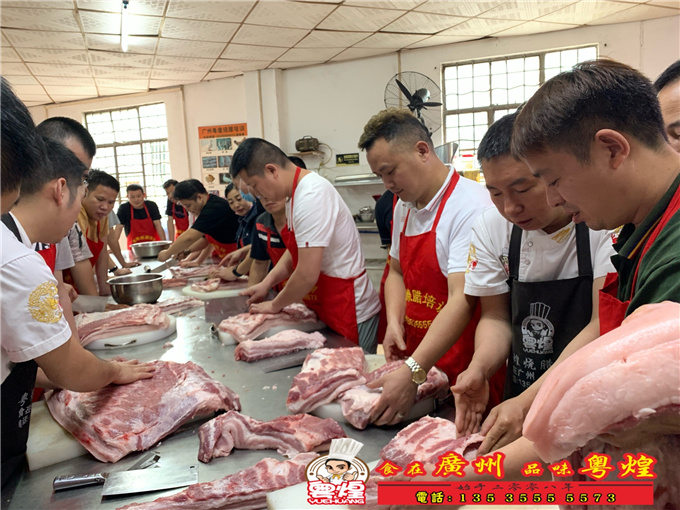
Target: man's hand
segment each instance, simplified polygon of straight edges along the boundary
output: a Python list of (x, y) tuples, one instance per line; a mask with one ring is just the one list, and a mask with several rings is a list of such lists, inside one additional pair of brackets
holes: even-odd
[(505, 401), (493, 408), (482, 425), (480, 433), (486, 436), (478, 451), (478, 455), (484, 455), (492, 451), (502, 447), (518, 439), (522, 434), (522, 429), (524, 420), (529, 409), (524, 405), (519, 397), (515, 397)]
[(168, 250), (163, 250), (158, 253), (157, 257), (158, 261), (163, 262), (165, 262), (170, 259), (171, 256)]
[(241, 262), (245, 257), (247, 253), (250, 249), (250, 245), (248, 245), (228, 254), (220, 261), (219, 265), (220, 267), (229, 266), (234, 266)]
[(404, 329), (403, 324), (393, 325), (388, 324), (383, 342), (383, 348), (387, 362), (389, 362), (405, 358), (406, 345), (404, 339)]
[(478, 430), (481, 424), (483, 414), (488, 404), (489, 398), (489, 384), (484, 375), (481, 371), (471, 366), (458, 375), (456, 382), (450, 389), (454, 395), (456, 414), (455, 425), (460, 436), (470, 435)]
[(412, 380), (412, 375), (410, 370), (405, 364), (398, 369), (383, 376), (377, 380), (367, 385), (370, 388), (383, 388), (382, 394), (370, 418), (371, 422), (377, 425), (391, 425), (401, 422), (410, 411), (415, 401), (415, 397), (417, 392), (417, 386)]
[(231, 281), (235, 281), (239, 278), (233, 273), (235, 266), (229, 266), (231, 267), (221, 268), (217, 270), (213, 270), (210, 274), (211, 278), (219, 277), (223, 280), (231, 282)]
[(139, 266), (141, 263), (135, 260), (136, 261), (132, 261), (126, 262), (123, 264), (123, 268), (131, 268)]
[(99, 285), (99, 295), (102, 296), (111, 296), (111, 292), (110, 287), (107, 283), (102, 284)]
[(78, 293), (77, 292), (73, 286), (67, 283), (60, 283), (59, 285), (60, 289), (60, 293), (62, 292), (66, 295), (67, 295), (70, 301), (73, 302), (78, 297)]
[(131, 383), (141, 379), (147, 379), (153, 377), (155, 367), (148, 363), (141, 364), (136, 360), (131, 360), (127, 361), (111, 361), (111, 363), (115, 363), (117, 366), (119, 374), (111, 383), (122, 385)]
[(179, 264), (181, 268), (188, 268), (199, 267), (199, 265), (197, 261), (193, 260), (189, 261), (183, 261)]
[(252, 305), (256, 303), (262, 302), (266, 297), (269, 291), (269, 289), (264, 283), (263, 281), (258, 284), (250, 287), (239, 293), (239, 295), (245, 296), (249, 296), (249, 299), (247, 301), (247, 305)]
[(133, 273), (132, 272), (129, 268), (119, 268), (113, 271), (114, 276), (121, 276), (129, 274)]
[(281, 312), (282, 308), (273, 304), (273, 301), (266, 301), (264, 302), (251, 304), (249, 309), (250, 313), (276, 314)]

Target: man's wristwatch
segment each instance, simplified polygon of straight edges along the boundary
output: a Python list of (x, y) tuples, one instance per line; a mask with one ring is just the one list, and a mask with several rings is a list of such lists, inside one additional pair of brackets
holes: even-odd
[(238, 272), (236, 267), (234, 267), (232, 271), (233, 275), (239, 278), (243, 276), (242, 274)]
[(412, 380), (415, 384), (419, 385), (425, 382), (427, 378), (427, 374), (423, 368), (411, 357), (406, 359), (405, 363), (411, 371), (412, 375)]

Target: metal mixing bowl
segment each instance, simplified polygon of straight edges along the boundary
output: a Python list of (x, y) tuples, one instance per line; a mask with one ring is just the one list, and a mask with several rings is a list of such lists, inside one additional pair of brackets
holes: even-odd
[(163, 289), (161, 274), (150, 273), (148, 274), (127, 275), (112, 278), (107, 281), (111, 288), (112, 296), (117, 303), (130, 305), (142, 303), (155, 303), (161, 294)]
[(161, 251), (168, 248), (172, 243), (171, 241), (154, 241), (150, 242), (145, 242), (135, 243), (131, 245), (131, 249), (136, 258), (156, 258)]

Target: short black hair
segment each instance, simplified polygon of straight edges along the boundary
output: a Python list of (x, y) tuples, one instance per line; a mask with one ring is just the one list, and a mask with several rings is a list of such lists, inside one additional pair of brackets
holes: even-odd
[(433, 152), (434, 147), (429, 130), (406, 108), (389, 108), (379, 112), (369, 119), (364, 128), (358, 143), (359, 149), (369, 151), (378, 139), (383, 138), (386, 142), (398, 144), (405, 147), (413, 146), (420, 141), (425, 141)]
[(128, 193), (132, 191), (142, 191), (143, 194), (144, 192), (144, 190), (142, 186), (138, 184), (131, 184), (126, 187), (126, 192)]
[(666, 86), (680, 80), (680, 60), (677, 60), (662, 72), (660, 76), (656, 80), (654, 83), (654, 88), (658, 94)]
[(324, 465), (327, 466), (330, 461), (340, 462), (344, 462), (347, 464), (348, 470), (351, 468), (351, 462), (348, 461), (343, 459), (339, 459), (327, 458)]
[(178, 183), (178, 181), (174, 179), (169, 179), (163, 183), (162, 187), (166, 190), (171, 186), (176, 186)]
[(82, 146), (86, 153), (90, 158), (94, 158), (97, 148), (95, 141), (85, 127), (76, 120), (66, 117), (50, 117), (39, 124), (37, 128), (38, 132), (43, 136), (65, 144), (69, 138), (75, 138)]
[(59, 142), (43, 137), (47, 155), (42, 164), (38, 165), (34, 171), (24, 177), (21, 187), (21, 196), (31, 196), (43, 189), (46, 184), (53, 180), (62, 178), (66, 180), (70, 193), (70, 204), (76, 198), (78, 188), (83, 184), (89, 170), (72, 152)]
[(305, 163), (302, 159), (302, 158), (295, 156), (288, 156), (288, 159), (292, 162), (298, 167), (305, 169), (307, 168)]
[(100, 170), (90, 170), (88, 178), (88, 191), (93, 191), (100, 185), (111, 188), (118, 193), (120, 190), (120, 185), (118, 180), (114, 177), (107, 173)]
[(22, 180), (32, 174), (36, 168), (43, 164), (46, 156), (43, 140), (35, 131), (35, 125), (28, 110), (15, 94), (9, 83), (3, 76), (0, 80), (0, 113), (1, 143), (0, 149), (1, 167), (1, 173), (0, 177), (3, 193), (13, 192), (20, 188)]
[(668, 141), (658, 99), (650, 80), (636, 70), (625, 64), (612, 60), (603, 58), (577, 64), (569, 71), (560, 73), (543, 84), (524, 106), (517, 117), (513, 131), (512, 150), (514, 158), (521, 159), (532, 153), (544, 153), (548, 151), (563, 151), (572, 155), (581, 163), (589, 162), (591, 145), (595, 134), (602, 129), (612, 129), (633, 137), (649, 149), (658, 150)]
[(480, 163), (485, 160), (489, 160), (496, 157), (507, 155), (511, 155), (511, 147), (512, 133), (515, 120), (518, 114), (517, 111), (506, 115), (492, 124), (483, 137), (478, 148), (477, 154), (477, 158)]
[(232, 158), (230, 169), (231, 178), (236, 178), (241, 171), (245, 170), (246, 174), (250, 176), (263, 174), (265, 165), (270, 164), (275, 164), (284, 167), (291, 162), (283, 151), (275, 145), (261, 138), (248, 138), (240, 143)]
[(203, 184), (196, 179), (189, 179), (180, 182), (175, 185), (174, 196), (175, 200), (195, 200), (198, 194), (208, 194)]
[[(226, 198), (230, 191), (234, 190), (235, 189), (235, 185), (233, 181), (232, 180), (225, 188), (225, 198)], [(239, 191), (238, 188), (237, 191)]]

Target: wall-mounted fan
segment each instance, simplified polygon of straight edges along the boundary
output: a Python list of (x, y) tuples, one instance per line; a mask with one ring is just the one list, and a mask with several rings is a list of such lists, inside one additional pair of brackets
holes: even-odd
[(396, 74), (390, 80), (385, 88), (384, 99), (386, 107), (408, 108), (424, 125), (429, 131), (431, 135), (441, 127), (441, 90), (434, 81), (422, 73), (409, 71)]

